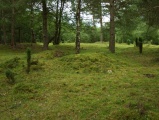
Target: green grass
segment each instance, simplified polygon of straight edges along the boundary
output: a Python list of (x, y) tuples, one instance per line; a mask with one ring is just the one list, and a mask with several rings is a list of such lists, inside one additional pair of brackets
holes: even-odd
[[(139, 50), (132, 45), (120, 44), (116, 44), (116, 53), (113, 54), (108, 51), (108, 43), (81, 44), (81, 54), (75, 54), (74, 44), (69, 43), (69, 44), (66, 43), (59, 46), (50, 46), (48, 51), (42, 51), (41, 45), (34, 45), (31, 47), (32, 51), (32, 60), (37, 61), (37, 65), (32, 65), (31, 70), (29, 74), (26, 73), (26, 46), (13, 50), (7, 46), (0, 45), (0, 113), (0, 119), (5, 120), (13, 120), (17, 119), (24, 120), (74, 120), (74, 119), (81, 120), (157, 120), (159, 117), (159, 66), (159, 47), (151, 45), (144, 45), (143, 54), (139, 54)], [(5, 72), (8, 68), (14, 72), (15, 76), (15, 84), (8, 84)]]

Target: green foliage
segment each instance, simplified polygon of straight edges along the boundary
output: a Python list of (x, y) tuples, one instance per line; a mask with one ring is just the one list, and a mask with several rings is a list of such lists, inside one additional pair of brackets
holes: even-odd
[(83, 32), (81, 32), (81, 43), (90, 43), (91, 42), (90, 35)]
[[(80, 35), (81, 39), (81, 43), (93, 43), (99, 41), (100, 41), (100, 30), (91, 26), (87, 24), (82, 23), (84, 24), (82, 27)], [(65, 24), (64, 29), (63, 27), (62, 38), (64, 41), (65, 42), (70, 43), (75, 42), (76, 34), (74, 30), (68, 25)], [(67, 28), (67, 29), (65, 28), (66, 26)]]
[(150, 42), (154, 45), (159, 45), (159, 39), (157, 38), (151, 41), (153, 42)]
[(14, 79), (15, 74), (9, 69), (7, 69), (5, 73), (7, 78), (7, 82), (10, 84), (14, 84), (15, 82), (15, 77)]
[(70, 43), (75, 42), (75, 40), (76, 34), (72, 31), (69, 32), (65, 31), (67, 32), (63, 33), (62, 40), (63, 38), (64, 42)]
[(86, 43), (93, 43), (99, 41), (100, 41), (100, 29), (98, 29), (94, 27), (89, 24), (85, 23), (84, 22), (81, 30), (81, 42)]
[[(86, 33), (90, 36), (90, 41), (89, 39), (88, 43), (94, 43), (100, 41), (100, 33), (99, 29), (95, 29), (93, 30), (89, 33), (90, 32)], [(104, 34), (104, 39), (106, 37)]]
[(129, 38), (127, 41), (128, 46), (129, 45), (131, 44), (131, 40)]
[(158, 6), (159, 2), (158, 0), (150, 0), (152, 1), (147, 0), (143, 1), (145, 0), (140, 0), (138, 6), (142, 11), (142, 14), (140, 15), (142, 15), (144, 20), (146, 21), (149, 26), (157, 27), (158, 29), (159, 24), (158, 18), (159, 20), (159, 18), (157, 14), (158, 9), (157, 4)]

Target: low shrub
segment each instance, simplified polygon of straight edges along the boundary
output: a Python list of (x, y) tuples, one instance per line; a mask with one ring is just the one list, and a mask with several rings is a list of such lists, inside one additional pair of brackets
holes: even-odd
[(7, 78), (7, 82), (10, 84), (14, 84), (15, 83), (15, 79), (14, 76), (15, 76), (13, 72), (9, 69), (5, 72)]

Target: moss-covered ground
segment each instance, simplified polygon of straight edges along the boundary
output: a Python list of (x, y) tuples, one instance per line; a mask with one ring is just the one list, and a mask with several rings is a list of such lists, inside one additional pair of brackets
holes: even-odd
[[(14, 50), (7, 46), (0, 45), (0, 119), (3, 120), (75, 120), (155, 120), (159, 119), (159, 46), (148, 45), (144, 45), (143, 53), (139, 54), (138, 48), (134, 47), (134, 45), (118, 44), (116, 46), (116, 53), (114, 54), (109, 52), (107, 43), (103, 43), (81, 44), (81, 54), (75, 54), (74, 44), (64, 43), (58, 46), (50, 46), (48, 51), (42, 51), (42, 45), (35, 45), (31, 46), (32, 52), (32, 61), (31, 70), (29, 74), (26, 73), (27, 60), (26, 55), (26, 46), (22, 45), (15, 49)], [(9, 84), (5, 72), (9, 69), (14, 73), (15, 83), (13, 84)]]

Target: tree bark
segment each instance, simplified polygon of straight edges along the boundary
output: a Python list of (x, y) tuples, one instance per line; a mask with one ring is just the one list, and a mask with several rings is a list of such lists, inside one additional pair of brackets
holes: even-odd
[(19, 26), (18, 31), (18, 42), (21, 43), (21, 28)]
[(3, 39), (2, 37), (3, 44), (6, 44), (7, 38), (6, 31), (5, 20), (4, 11), (2, 9), (2, 20), (3, 22), (2, 27), (3, 35)]
[(100, 0), (100, 30), (101, 28), (100, 33), (100, 42), (103, 42), (103, 21), (102, 18), (103, 20), (102, 13), (102, 4)]
[(16, 1), (12, 0), (12, 15), (11, 28), (11, 45), (13, 48), (14, 50), (15, 46), (15, 9), (14, 4), (15, 6), (15, 2)]
[(58, 31), (59, 33), (58, 29), (59, 31), (58, 27), (58, 23), (59, 19), (58, 21), (59, 17), (58, 18), (59, 14), (59, 0), (57, 0), (56, 5), (56, 14), (55, 27), (55, 34), (53, 42), (54, 45), (57, 45), (59, 43), (57, 42), (58, 36)]
[[(0, 32), (0, 44), (2, 44), (2, 34)], [(1, 27), (0, 31), (2, 31), (2, 26), (1, 28), (2, 25), (0, 23), (0, 29)]]
[(115, 14), (114, 1), (116, 0), (110, 0), (110, 37), (109, 46), (109, 50), (113, 53), (115, 53), (115, 23), (114, 18)]
[(64, 7), (65, 1), (67, 0), (61, 0), (60, 5), (60, 10), (59, 7), (59, 0), (57, 0), (57, 1), (56, 5), (57, 3), (56, 8), (56, 17), (55, 26), (56, 26), (55, 30), (55, 34), (53, 43), (54, 45), (58, 45), (60, 43), (61, 37), (61, 29), (62, 15)]
[(43, 15), (43, 49), (46, 50), (48, 49), (48, 38), (47, 25), (47, 0), (42, 0), (42, 5), (43, 13), (42, 17)]
[(31, 34), (31, 43), (36, 43), (34, 32), (33, 23), (34, 25), (34, 12), (33, 8), (34, 4), (34, 1), (31, 1), (30, 6), (30, 20)]
[(58, 25), (59, 23), (58, 27), (59, 25), (58, 38), (58, 45), (60, 43), (61, 37), (61, 29), (62, 15), (64, 6), (65, 0), (61, 0), (61, 4), (60, 11), (59, 20)]
[(80, 52), (80, 18), (81, 4), (81, 0), (77, 0), (77, 5), (76, 18), (76, 53), (79, 54)]

